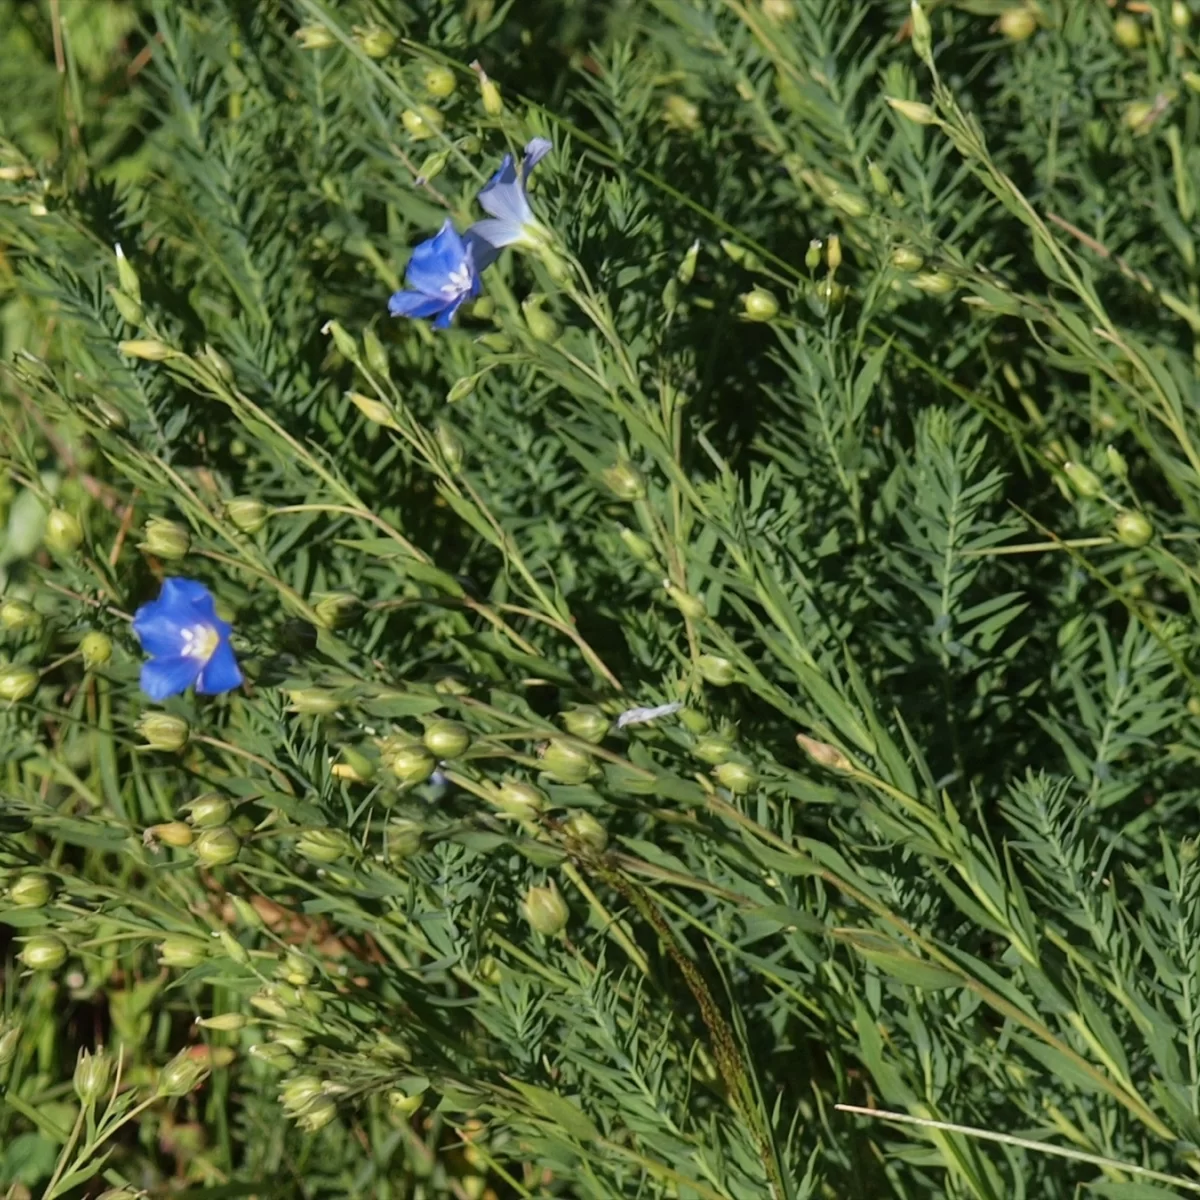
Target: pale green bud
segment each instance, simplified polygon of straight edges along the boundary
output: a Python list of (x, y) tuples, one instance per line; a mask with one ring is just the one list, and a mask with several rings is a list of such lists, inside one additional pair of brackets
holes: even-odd
[(141, 293), (140, 282), (137, 272), (124, 253), (122, 246), (118, 243), (114, 246), (119, 286), (121, 291), (134, 302), (141, 302)]
[(280, 1071), (288, 1071), (294, 1068), (296, 1064), (296, 1059), (285, 1046), (277, 1043), (253, 1044), (249, 1049), (250, 1055), (273, 1069)]
[[(459, 402), (471, 395), (475, 390), (478, 380), (477, 374), (457, 379), (447, 394), (447, 403), (454, 404)], [(478, 301), (476, 307), (478, 308)]]
[(711, 765), (718, 765), (726, 761), (732, 752), (732, 740), (727, 734), (716, 732), (710, 732), (698, 736), (692, 750), (698, 759)]
[(294, 36), (299, 40), (304, 50), (322, 50), (331, 48), (338, 44), (338, 39), (326, 26), (318, 24), (306, 24), (297, 29)]
[(669, 597), (682, 614), (690, 620), (703, 620), (707, 615), (707, 607), (703, 599), (674, 586), (668, 585), (666, 589)]
[(143, 832), (143, 844), (152, 848), (161, 843), (176, 848), (185, 848), (191, 846), (195, 836), (191, 827), (180, 820), (148, 826)]
[(703, 679), (711, 685), (719, 687), (728, 686), (736, 679), (736, 669), (731, 661), (721, 656), (710, 654), (705, 654), (698, 657), (696, 664)]
[(179, 1097), (190, 1094), (209, 1073), (208, 1062), (191, 1054), (188, 1050), (183, 1050), (165, 1065), (158, 1075), (157, 1091), (160, 1096)]
[(932, 58), (931, 43), (931, 30), (928, 18), (918, 0), (911, 0), (910, 9), (910, 17), (911, 37), (914, 50), (918, 57), (927, 64), (931, 63)]
[(700, 239), (695, 239), (686, 253), (682, 262), (677, 269), (675, 277), (681, 285), (689, 285), (693, 280), (698, 261), (698, 256), (700, 248)]
[(317, 687), (290, 689), (286, 693), (291, 701), (290, 710), (297, 713), (311, 715), (328, 715), (337, 711), (342, 702), (336, 694)]
[(118, 351), (125, 356), (140, 359), (146, 361), (163, 361), (180, 356), (180, 352), (174, 349), (157, 338), (125, 340), (118, 342)]
[(289, 1020), (289, 1012), (278, 993), (278, 989), (271, 987), (252, 994), (249, 998), (249, 1003), (253, 1008), (267, 1016), (283, 1021)]
[(230, 1012), (207, 1018), (196, 1018), (195, 1025), (216, 1032), (239, 1032), (249, 1023), (249, 1019), (243, 1014)]
[(43, 537), (44, 543), (53, 551), (63, 554), (69, 554), (76, 550), (82, 542), (84, 535), (81, 523), (75, 515), (61, 508), (54, 508), (48, 514)]
[(779, 312), (779, 305), (774, 295), (765, 288), (757, 287), (741, 296), (744, 317), (748, 320), (755, 322), (767, 322), (775, 318)]
[(143, 323), (145, 315), (142, 305), (136, 300), (117, 287), (109, 285), (107, 290), (114, 304), (123, 320), (130, 325), (137, 327)]
[(728, 760), (717, 765), (714, 770), (714, 774), (720, 784), (735, 794), (744, 794), (753, 790), (759, 779), (758, 774), (749, 766), (735, 760)]
[(1122, 480), (1128, 480), (1128, 463), (1119, 450), (1114, 445), (1108, 445), (1105, 450), (1107, 466), (1111, 473)]
[(1129, 548), (1140, 548), (1149, 543), (1153, 536), (1153, 526), (1146, 516), (1139, 512), (1125, 511), (1118, 514), (1115, 520), (1114, 527), (1117, 539)]
[(406, 131), (413, 140), (418, 141), (426, 140), (435, 136), (441, 131), (444, 125), (444, 118), (438, 110), (428, 105), (420, 105), (417, 110), (407, 109), (401, 113), (401, 121)]
[(870, 213), (871, 207), (867, 200), (855, 193), (839, 189), (830, 193), (828, 201), (831, 206), (851, 217), (856, 218), (864, 217)]
[(312, 1101), (308, 1107), (296, 1117), (297, 1124), (304, 1132), (315, 1133), (327, 1125), (336, 1117), (336, 1104), (330, 1097), (323, 1095)]
[(844, 771), (851, 769), (852, 764), (846, 755), (836, 747), (828, 743), (822, 742), (801, 733), (796, 735), (796, 740), (801, 749), (820, 765), (832, 770)]
[(193, 848), (198, 859), (207, 866), (222, 866), (230, 864), (238, 858), (241, 848), (241, 841), (237, 834), (229, 826), (218, 826), (204, 829), (196, 836)]
[(912, 122), (919, 125), (931, 125), (937, 121), (936, 111), (930, 106), (924, 103), (889, 97), (887, 102), (899, 115)]
[(451, 424), (439, 417), (435, 422), (434, 429), (436, 441), (450, 471), (456, 473), (461, 470), (464, 457), (464, 448), (463, 443), (457, 432)]
[(606, 850), (609, 840), (608, 832), (600, 821), (589, 812), (581, 810), (572, 813), (564, 822), (564, 829), (569, 836), (587, 847), (595, 853), (600, 854)]
[(952, 291), (956, 285), (952, 276), (944, 272), (937, 271), (918, 274), (911, 281), (913, 286), (924, 293), (931, 295), (945, 295)]
[(90, 631), (81, 639), (80, 646), (81, 657), (86, 670), (93, 670), (106, 664), (111, 658), (113, 646), (111, 638), (106, 634), (100, 631)]
[(390, 31), (377, 26), (372, 26), (365, 28), (355, 28), (355, 38), (367, 56), (373, 59), (382, 59), (390, 53), (396, 41), (395, 35)]
[(144, 526), (143, 539), (138, 546), (148, 553), (164, 560), (171, 561), (179, 560), (186, 556), (190, 548), (190, 534), (187, 528), (178, 522), (156, 517), (152, 517)]
[(592, 762), (587, 753), (573, 745), (556, 739), (551, 739), (542, 756), (542, 766), (554, 778), (563, 784), (572, 785), (582, 783), (592, 772)]
[(555, 937), (564, 930), (569, 919), (569, 908), (552, 880), (546, 887), (531, 886), (526, 893), (523, 904), (523, 910), (527, 921), (536, 932), (548, 937)]
[(222, 950), (229, 959), (239, 965), (246, 966), (250, 961), (249, 952), (229, 929), (222, 929), (217, 931), (216, 938), (220, 942)]
[(206, 943), (198, 939), (184, 935), (170, 935), (158, 944), (158, 960), (160, 965), (169, 968), (187, 969), (197, 966), (208, 957)]
[(333, 592), (320, 595), (313, 607), (319, 623), (331, 630), (342, 629), (354, 624), (362, 606), (358, 598), (352, 594), (343, 592)]
[(1121, 47), (1132, 50), (1140, 47), (1143, 41), (1143, 35), (1142, 28), (1136, 17), (1129, 13), (1123, 13), (1113, 21), (1113, 37)]
[(597, 744), (603, 740), (610, 728), (610, 721), (599, 708), (589, 705), (574, 708), (561, 713), (560, 717), (565, 728), (572, 735), (592, 744)]
[(51, 880), (43, 874), (31, 872), (18, 876), (9, 886), (9, 898), (12, 904), (18, 907), (33, 909), (45, 906), (50, 900), (52, 893)]
[(823, 246), (821, 239), (811, 239), (805, 254), (805, 265), (810, 271), (815, 270), (820, 266)]
[(639, 534), (632, 530), (622, 526), (619, 530), (619, 536), (632, 556), (641, 563), (648, 563), (655, 560), (655, 551), (648, 541)]
[(830, 273), (835, 273), (841, 265), (843, 260), (840, 238), (837, 234), (832, 234), (827, 241), (826, 252), (826, 260)]
[(202, 796), (184, 806), (188, 821), (197, 828), (205, 828), (227, 824), (232, 812), (232, 803), (226, 798), (215, 793)]
[(20, 632), (28, 630), (36, 630), (42, 623), (41, 614), (26, 601), (16, 598), (9, 598), (0, 603), (0, 626), (11, 632)]
[(331, 864), (354, 851), (354, 845), (343, 831), (331, 829), (308, 830), (300, 836), (295, 848), (298, 854), (312, 862), (323, 864)]
[(688, 98), (679, 94), (671, 94), (666, 99), (663, 106), (662, 119), (668, 127), (685, 132), (694, 132), (700, 128), (700, 111), (698, 106)]
[(420, 822), (407, 818), (397, 818), (390, 820), (385, 828), (387, 853), (391, 859), (403, 859), (411, 856), (420, 851), (424, 830)]
[(348, 360), (352, 362), (357, 362), (359, 358), (359, 351), (358, 346), (354, 339), (337, 320), (330, 320), (323, 326), (322, 331), (332, 337), (338, 351)]
[(469, 730), (461, 723), (450, 720), (439, 720), (430, 725), (424, 732), (423, 741), (428, 750), (439, 759), (450, 759), (459, 757), (468, 749), (471, 740)]
[(387, 1099), (390, 1107), (398, 1114), (406, 1118), (411, 1116), (418, 1111), (424, 1100), (424, 1092), (409, 1093), (400, 1089), (396, 1089), (388, 1093)]
[(181, 751), (187, 744), (190, 736), (190, 725), (184, 718), (164, 712), (148, 712), (141, 716), (136, 725), (136, 729), (144, 739), (146, 748), (159, 751), (173, 753)]
[(14, 1059), (19, 1048), (22, 1031), (22, 1027), (19, 1023), (11, 1026), (4, 1022), (0, 1022), (0, 1067), (4, 1067)]
[(27, 698), (37, 689), (39, 682), (39, 674), (34, 668), (20, 664), (8, 664), (0, 668), (0, 700), (15, 703)]
[(454, 72), (445, 65), (430, 65), (425, 71), (423, 77), (423, 83), (426, 91), (432, 96), (438, 99), (445, 99), (452, 95), (457, 87), (457, 80)]
[(901, 246), (892, 251), (890, 258), (892, 265), (906, 272), (912, 272), (919, 271), (924, 264), (924, 257), (909, 247)]
[(1038, 18), (1033, 9), (1025, 6), (1007, 8), (998, 18), (998, 30), (1011, 41), (1022, 41), (1028, 39), (1038, 29)]
[(107, 1093), (112, 1077), (112, 1061), (101, 1047), (93, 1054), (86, 1050), (80, 1051), (73, 1077), (73, 1084), (76, 1095), (83, 1105), (93, 1105)]
[(547, 808), (549, 803), (545, 793), (535, 786), (524, 781), (512, 778), (505, 778), (492, 799), (496, 807), (506, 814), (521, 820), (532, 821)]
[(540, 307), (546, 299), (543, 295), (535, 293), (522, 301), (522, 311), (531, 334), (536, 340), (547, 343), (552, 343), (559, 337), (561, 331), (557, 321)]
[(54, 971), (61, 967), (68, 957), (67, 947), (61, 939), (52, 935), (37, 935), (27, 939), (21, 951), (17, 956), (19, 961), (30, 970), (39, 971)]
[(874, 191), (878, 196), (885, 197), (891, 194), (891, 185), (885, 173), (877, 163), (871, 160), (868, 164), (868, 176)]
[(260, 500), (252, 496), (240, 496), (229, 499), (225, 505), (225, 514), (232, 525), (241, 532), (252, 535), (260, 531), (267, 523), (269, 512), (265, 504)]
[(425, 781), (437, 767), (437, 761), (425, 746), (418, 744), (400, 747), (390, 754), (387, 761), (388, 768), (400, 783), (405, 786), (414, 786)]
[(390, 408), (384, 403), (376, 399), (354, 391), (349, 391), (346, 395), (365, 417), (373, 423), (397, 430), (399, 426), (392, 414)]
[(1081, 464), (1073, 462), (1063, 463), (1063, 471), (1081, 497), (1092, 498), (1103, 494), (1103, 484), (1097, 475), (1087, 467)]
[(290, 1115), (294, 1115), (305, 1110), (316, 1100), (324, 1095), (322, 1080), (309, 1074), (287, 1079), (280, 1089), (281, 1104)]
[(1173, 26), (1181, 31), (1187, 29), (1190, 24), (1192, 15), (1189, 7), (1185, 0), (1174, 0), (1171, 6), (1170, 14)]
[(605, 483), (615, 496), (622, 500), (631, 502), (644, 497), (646, 493), (644, 481), (639, 471), (629, 462), (622, 460), (603, 470), (602, 477)]

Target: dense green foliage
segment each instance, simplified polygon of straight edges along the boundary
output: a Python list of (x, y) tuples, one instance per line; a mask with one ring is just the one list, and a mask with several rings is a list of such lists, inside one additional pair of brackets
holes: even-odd
[[(1200, 175), (1200, 18), (1186, 3), (942, 0), (912, 14), (902, 0), (580, 0), (506, 5), (487, 0), (65, 0), (0, 8), (0, 302), (3, 306), (0, 789), (0, 1186), (16, 1196), (168, 1195), (727, 1198), (1171, 1196), (1200, 1191), (1200, 865), (1195, 836), (1200, 672), (1200, 296), (1194, 232)], [(386, 315), (411, 250), (450, 217), (463, 229), (500, 158), (539, 134), (555, 142), (529, 193), (553, 247), (504, 253), (450, 331)], [(142, 654), (128, 622), (170, 574), (204, 581), (233, 623), (244, 688), (151, 704), (137, 687)], [(677, 703), (682, 710), (619, 724), (630, 708)]]

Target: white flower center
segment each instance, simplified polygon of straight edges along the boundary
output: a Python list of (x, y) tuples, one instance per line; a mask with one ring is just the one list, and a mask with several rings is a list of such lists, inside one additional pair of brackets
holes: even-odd
[(465, 263), (448, 274), (448, 281), (441, 289), (442, 295), (449, 297), (456, 297), (470, 290), (472, 282), (470, 269)]
[(215, 627), (207, 625), (197, 625), (181, 630), (182, 648), (181, 652), (183, 656), (206, 662), (212, 657), (220, 643), (220, 636)]

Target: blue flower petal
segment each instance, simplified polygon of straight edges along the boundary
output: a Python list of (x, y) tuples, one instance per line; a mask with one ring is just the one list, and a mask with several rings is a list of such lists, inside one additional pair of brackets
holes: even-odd
[(475, 262), (482, 263), (481, 270), (495, 260), (501, 249), (522, 240), (525, 234), (523, 225), (512, 221), (493, 218), (485, 218), (470, 227), (465, 236), (472, 246), (478, 247), (475, 251)]
[(213, 597), (207, 587), (197, 581), (184, 578), (169, 577), (164, 580), (158, 601), (160, 605), (172, 607), (196, 606), (196, 617), (206, 617), (210, 618), (214, 617)]
[(533, 215), (526, 198), (523, 185), (520, 181), (511, 155), (506, 155), (499, 169), (479, 193), (478, 199), (481, 206), (491, 216), (519, 226), (532, 221)]
[(200, 671), (196, 684), (196, 692), (204, 694), (217, 694), (234, 689), (242, 683), (243, 677), (226, 635), (221, 641), (212, 656)]
[(423, 318), (437, 315), (446, 305), (446, 299), (438, 295), (431, 296), (421, 292), (409, 291), (396, 292), (389, 300), (388, 307), (390, 315), (397, 317)]
[(547, 139), (538, 137), (531, 140), (525, 147), (522, 168), (523, 177), (527, 179), (530, 173), (542, 158), (553, 149), (553, 143)]
[(468, 265), (466, 246), (448, 218), (438, 234), (417, 246), (414, 250), (406, 271), (406, 282), (410, 289), (430, 295), (446, 295), (445, 289), (452, 284), (451, 275)]
[(456, 299), (450, 302), (446, 308), (438, 318), (433, 321), (433, 327), (439, 329), (445, 329), (449, 327), (458, 309), (470, 297), (466, 292)]
[(200, 671), (201, 665), (196, 659), (178, 656), (154, 658), (143, 664), (140, 677), (141, 690), (151, 699), (159, 702), (184, 691), (194, 682)]
[(133, 630), (147, 654), (156, 657), (177, 657), (183, 649), (182, 629), (190, 622), (183, 622), (167, 611), (159, 600), (142, 606), (136, 612), (133, 623)]

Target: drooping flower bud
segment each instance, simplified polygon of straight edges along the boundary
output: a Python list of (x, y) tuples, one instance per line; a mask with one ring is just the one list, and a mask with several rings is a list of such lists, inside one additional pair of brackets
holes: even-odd
[(241, 532), (252, 535), (260, 531), (267, 523), (269, 512), (265, 504), (260, 500), (252, 496), (238, 496), (227, 501), (225, 505), (225, 514), (232, 525)]
[(430, 725), (424, 732), (423, 741), (428, 750), (439, 759), (452, 759), (462, 755), (470, 745), (470, 734), (467, 728), (459, 722), (448, 720), (439, 720)]
[(363, 28), (356, 27), (354, 31), (356, 40), (366, 55), (373, 59), (382, 59), (390, 53), (396, 41), (395, 35), (390, 31), (378, 26), (372, 26)]
[(308, 830), (300, 836), (295, 848), (297, 853), (312, 862), (323, 864), (332, 864), (354, 850), (354, 845), (343, 831), (332, 829)]
[(297, 29), (294, 36), (300, 41), (303, 50), (320, 50), (329, 49), (338, 44), (338, 39), (326, 26), (319, 24), (306, 24)]
[(146, 712), (139, 719), (135, 727), (145, 741), (145, 748), (170, 753), (180, 752), (187, 744), (190, 736), (190, 725), (184, 718), (164, 712)]
[(83, 541), (84, 533), (78, 517), (64, 509), (54, 508), (48, 513), (43, 539), (46, 546), (57, 553), (69, 554), (75, 551)]
[(1150, 542), (1154, 532), (1152, 524), (1144, 514), (1134, 511), (1122, 511), (1116, 518), (1114, 524), (1115, 535), (1120, 542), (1129, 548), (1141, 548)]
[(95, 1104), (107, 1093), (112, 1075), (112, 1061), (101, 1047), (94, 1054), (86, 1050), (80, 1051), (73, 1077), (74, 1090), (81, 1103), (85, 1106)]
[(779, 311), (779, 305), (774, 295), (766, 289), (761, 287), (756, 287), (741, 297), (744, 317), (748, 320), (755, 322), (767, 322), (775, 318)]
[(190, 549), (190, 534), (186, 527), (177, 522), (152, 516), (147, 522), (143, 531), (143, 539), (139, 544), (139, 548), (154, 556), (167, 561), (176, 561), (186, 556)]
[(37, 671), (31, 667), (21, 664), (8, 664), (0, 668), (0, 700), (15, 703), (27, 698), (37, 689), (40, 677)]
[(584, 810), (579, 810), (571, 814), (564, 822), (564, 828), (569, 836), (599, 855), (608, 847), (609, 837), (606, 828), (594, 815)]
[(187, 969), (197, 966), (208, 957), (206, 943), (196, 938), (184, 935), (170, 935), (158, 943), (158, 961), (161, 966), (170, 968)]
[(249, 1023), (249, 1019), (243, 1014), (230, 1012), (207, 1018), (197, 1018), (195, 1022), (197, 1026), (217, 1032), (239, 1032)]
[(735, 760), (728, 760), (717, 765), (714, 770), (714, 774), (720, 784), (735, 794), (744, 794), (752, 791), (757, 784), (759, 777), (756, 771), (748, 765)]
[(197, 798), (184, 806), (188, 821), (197, 828), (207, 828), (226, 824), (232, 812), (232, 804), (227, 798), (214, 793), (210, 793)]
[(704, 654), (699, 656), (695, 663), (703, 679), (711, 685), (721, 687), (727, 686), (736, 680), (736, 669), (733, 663), (726, 658), (712, 654)]
[(619, 499), (630, 502), (643, 498), (646, 493), (644, 481), (640, 473), (631, 463), (623, 459), (602, 471), (602, 478), (607, 486)]
[(171, 1097), (180, 1097), (191, 1093), (209, 1073), (209, 1065), (207, 1061), (192, 1054), (186, 1049), (177, 1054), (159, 1073), (157, 1084), (157, 1091), (159, 1095)]
[(81, 656), (85, 669), (92, 670), (104, 665), (111, 659), (113, 646), (111, 638), (106, 634), (100, 631), (90, 631), (81, 639), (80, 646)]
[(587, 779), (592, 770), (592, 762), (587, 753), (573, 745), (557, 739), (551, 739), (542, 756), (542, 766), (554, 778), (565, 785), (576, 785)]
[(207, 866), (224, 866), (233, 862), (238, 858), (241, 848), (241, 840), (231, 827), (224, 826), (203, 829), (196, 837), (193, 848), (197, 858)]
[(429, 105), (422, 105), (415, 109), (405, 109), (401, 115), (401, 121), (406, 131), (414, 141), (423, 141), (435, 136), (440, 132), (444, 125), (444, 117), (437, 109)]
[(17, 957), (29, 970), (40, 971), (54, 971), (61, 967), (68, 957), (67, 947), (61, 939), (52, 935), (35, 935), (27, 940)]
[(9, 898), (12, 904), (18, 907), (33, 909), (42, 907), (48, 903), (52, 894), (52, 887), (50, 879), (45, 874), (30, 872), (18, 876), (9, 886)]
[(495, 806), (503, 812), (520, 820), (531, 821), (536, 819), (539, 814), (545, 811), (549, 803), (545, 793), (530, 783), (510, 777), (503, 780), (492, 799)]
[(522, 908), (527, 921), (536, 932), (548, 937), (555, 937), (564, 930), (569, 919), (569, 910), (565, 901), (552, 880), (546, 887), (531, 886), (526, 893)]
[(18, 598), (9, 598), (0, 603), (0, 626), (11, 632), (35, 631), (42, 623), (41, 614), (29, 603)]
[(594, 744), (600, 743), (609, 731), (610, 721), (597, 706), (587, 705), (564, 711), (560, 715), (563, 725), (570, 734), (584, 741)]

